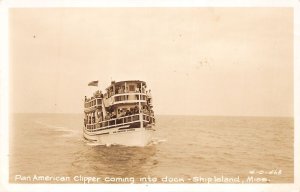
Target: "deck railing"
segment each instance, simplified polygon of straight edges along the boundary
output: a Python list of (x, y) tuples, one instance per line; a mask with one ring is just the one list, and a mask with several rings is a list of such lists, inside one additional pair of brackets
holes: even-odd
[[(99, 122), (90, 124), (87, 124), (86, 127), (88, 131), (92, 131), (93, 132), (108, 129), (119, 126), (126, 125), (131, 123), (140, 122), (140, 114), (133, 114), (135, 115), (131, 115), (123, 117), (116, 118)], [(144, 114), (142, 116), (142, 121), (148, 123), (154, 123), (155, 121), (154, 117)]]
[(84, 106), (84, 107), (88, 109), (88, 108), (99, 107), (102, 105), (102, 98), (95, 98), (88, 101), (85, 101)]
[(147, 101), (147, 95), (145, 93), (133, 92), (131, 93), (122, 93), (113, 95), (113, 98), (114, 104), (128, 102), (126, 101), (131, 102), (136, 102), (140, 101), (145, 102)]
[[(141, 101), (142, 102), (146, 102), (148, 97), (148, 95), (144, 93), (130, 92), (132, 93), (126, 93), (116, 94), (112, 96), (112, 100), (113, 104), (123, 103), (130, 102), (137, 102)], [(86, 101), (85, 101), (84, 105), (85, 109), (91, 109), (95, 107), (101, 107), (102, 105), (102, 99), (105, 99), (103, 98), (93, 98), (93, 99)]]

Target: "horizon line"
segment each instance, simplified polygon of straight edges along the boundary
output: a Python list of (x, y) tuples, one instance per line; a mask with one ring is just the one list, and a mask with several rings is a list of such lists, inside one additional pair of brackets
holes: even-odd
[[(155, 116), (194, 116), (211, 117), (279, 117), (294, 118), (294, 115), (291, 116), (285, 115), (280, 116), (276, 115), (234, 115), (230, 114), (226, 115), (210, 114), (175, 114), (155, 114)], [(79, 113), (61, 112), (53, 112), (55, 113), (47, 112), (11, 112), (8, 114), (53, 114), (79, 114), (77, 115), (82, 114), (82, 115), (85, 113)]]

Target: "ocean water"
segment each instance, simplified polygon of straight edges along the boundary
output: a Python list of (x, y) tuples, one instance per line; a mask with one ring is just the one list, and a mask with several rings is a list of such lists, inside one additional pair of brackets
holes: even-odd
[[(78, 178), (84, 178), (87, 183), (89, 177), (101, 178), (97, 181), (91, 181), (91, 183), (195, 183), (224, 183), (228, 182), (239, 183), (245, 182), (256, 183), (264, 182), (269, 183), (291, 183), (294, 179), (294, 158), (293, 151), (294, 135), (293, 118), (267, 117), (213, 117), (191, 116), (156, 116), (157, 123), (155, 135), (151, 144), (145, 147), (107, 146), (103, 146), (85, 141), (82, 136), (83, 115), (79, 114), (12, 114), (10, 118), (9, 141), (9, 178), (11, 183), (84, 183)], [(64, 178), (70, 176), (71, 180), (62, 181), (49, 178), (49, 177)], [(34, 176), (48, 177), (48, 180), (33, 180)]]

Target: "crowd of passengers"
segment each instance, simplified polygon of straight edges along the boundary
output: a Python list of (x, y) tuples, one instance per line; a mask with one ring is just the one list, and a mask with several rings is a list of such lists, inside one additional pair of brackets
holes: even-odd
[[(106, 117), (105, 115), (105, 120), (116, 119), (114, 118), (119, 118), (127, 116), (134, 115), (139, 113), (139, 107), (136, 105), (134, 108), (126, 109), (127, 110), (123, 109), (118, 109), (116, 114), (114, 111), (110, 112), (107, 112)], [(152, 111), (147, 105), (146, 105), (142, 107), (141, 111), (145, 114), (150, 115), (154, 115), (153, 109)]]
[[(105, 117), (104, 120), (107, 120), (116, 119), (132, 115), (139, 114), (139, 109), (137, 105), (133, 108), (127, 109), (128, 110), (123, 109), (119, 109), (116, 114), (114, 111), (110, 112), (107, 112)], [(145, 114), (149, 115), (150, 116), (154, 116), (154, 111), (147, 106), (146, 105), (142, 107), (141, 111)], [(85, 120), (85, 124), (88, 123), (89, 124), (96, 123), (96, 121), (95, 117), (90, 117), (87, 121), (87, 122)], [(99, 118), (98, 117), (98, 122), (104, 121), (101, 114)]]
[[(104, 120), (109, 120), (137, 114), (140, 112), (137, 104), (134, 108), (126, 109), (118, 109), (116, 114), (113, 110), (111, 112), (107, 111), (104, 119), (103, 120), (103, 115), (98, 115), (101, 117), (98, 117), (98, 122), (100, 122)], [(91, 99), (97, 98), (107, 98), (112, 96), (116, 94), (128, 93), (129, 91), (128, 87), (124, 88), (126, 86), (117, 86), (115, 90), (115, 92), (112, 87), (104, 94), (102, 94), (101, 90), (96, 91)], [(145, 85), (141, 86), (143, 87), (136, 87), (135, 91), (133, 92), (140, 93), (146, 93), (149, 98), (147, 100), (147, 105), (143, 106), (141, 110), (144, 114), (146, 114), (150, 116), (154, 116), (154, 111), (149, 107), (151, 98), (151, 90), (147, 91)], [(94, 117), (90, 117), (86, 120), (85, 118), (85, 125), (88, 124), (96, 123), (96, 120), (95, 115)], [(90, 99), (88, 99), (85, 95), (85, 101), (89, 101)]]
[[(85, 101), (88, 101), (95, 98), (107, 98), (112, 96), (116, 94), (128, 93), (128, 88), (126, 89), (127, 91), (124, 91), (124, 88), (119, 87), (118, 91), (114, 94), (113, 90), (108, 90), (108, 92), (104, 94), (103, 94), (101, 90), (96, 91), (94, 94), (94, 96), (89, 99), (85, 96)], [(139, 89), (141, 88), (136, 88), (135, 92), (138, 93), (147, 93), (145, 94), (149, 97), (151, 97), (151, 90), (147, 91), (146, 92), (145, 88)]]
[[(112, 87), (109, 90), (108, 88), (107, 94), (104, 94), (108, 97), (110, 97), (116, 94), (121, 94), (130, 92), (129, 91), (129, 89), (127, 85), (125, 89), (125, 86), (119, 86), (118, 88), (118, 85), (115, 89), (115, 92)], [(147, 91), (146, 88), (146, 86), (144, 85), (140, 88), (141, 87), (136, 87), (134, 92), (139, 93), (146, 93), (149, 97), (151, 94), (151, 90)]]
[[(104, 94), (104, 96), (100, 90), (99, 90), (95, 92), (93, 98), (92, 96), (89, 100), (85, 95), (85, 102), (89, 101), (95, 98), (105, 98), (103, 97), (107, 98), (115, 94), (111, 94), (114, 92), (107, 91), (109, 92)], [(146, 93), (146, 94), (148, 97), (149, 103), (151, 99), (151, 90), (147, 91), (146, 91), (142, 89), (142, 92), (138, 87), (135, 92), (140, 93), (140, 92), (142, 93)], [(140, 96), (136, 95), (137, 99), (136, 97), (137, 101), (139, 99), (138, 97)], [(117, 93), (119, 94), (124, 93), (121, 91), (119, 92)], [(128, 100), (128, 95), (127, 98)]]

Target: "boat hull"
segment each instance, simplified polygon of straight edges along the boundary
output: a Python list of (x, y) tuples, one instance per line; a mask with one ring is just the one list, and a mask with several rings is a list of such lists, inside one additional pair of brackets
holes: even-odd
[(83, 136), (84, 134), (85, 139), (93, 141), (97, 143), (99, 143), (99, 145), (108, 145), (106, 146), (114, 145), (135, 146), (145, 146), (149, 144), (152, 140), (153, 133), (154, 131), (153, 129), (145, 128), (136, 128), (126, 131), (113, 133), (113, 131), (112, 131), (108, 134), (96, 134), (92, 135), (85, 132), (84, 132)]

